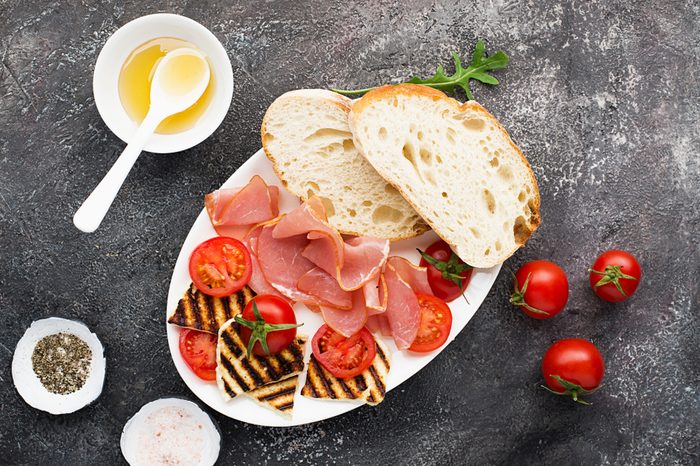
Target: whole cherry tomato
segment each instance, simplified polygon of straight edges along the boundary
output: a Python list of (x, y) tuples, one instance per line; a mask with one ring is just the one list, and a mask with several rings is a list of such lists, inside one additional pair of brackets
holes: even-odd
[(598, 257), (589, 271), (589, 281), (592, 289), (601, 299), (611, 302), (620, 302), (626, 300), (634, 294), (640, 282), (642, 275), (641, 266), (633, 255), (623, 250), (610, 250), (605, 252)]
[(510, 299), (511, 303), (520, 307), (525, 314), (536, 319), (547, 319), (559, 313), (565, 306), (568, 300), (568, 281), (565, 273), (558, 265), (546, 260), (538, 260), (525, 263), (515, 274), (514, 289)]
[(583, 404), (589, 404), (578, 397), (581, 395), (590, 393), (599, 387), (604, 375), (604, 362), (601, 354), (594, 344), (584, 339), (573, 338), (556, 341), (545, 353), (542, 363), (542, 374), (548, 389), (557, 394), (570, 396), (576, 401)]
[(422, 257), (420, 261), (420, 266), (427, 268), (428, 280), (431, 290), (435, 296), (445, 301), (449, 302), (460, 296), (467, 287), (471, 278), (473, 268), (465, 263), (453, 252), (448, 244), (444, 240), (439, 240), (428, 247), (424, 252), (419, 249), (418, 250)]

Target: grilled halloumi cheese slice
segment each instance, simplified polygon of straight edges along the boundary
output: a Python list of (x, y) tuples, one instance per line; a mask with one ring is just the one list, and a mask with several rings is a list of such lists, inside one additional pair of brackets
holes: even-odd
[(169, 323), (183, 327), (196, 329), (204, 332), (216, 334), (225, 323), (236, 315), (242, 313), (246, 305), (256, 294), (247, 285), (230, 297), (218, 298), (206, 295), (197, 289), (192, 283), (179, 302), (174, 312), (168, 319)]
[(297, 375), (260, 387), (244, 394), (262, 405), (284, 415), (291, 416), (294, 404), (294, 398), (298, 382), (299, 376)]
[(335, 377), (322, 366), (312, 354), (309, 361), (305, 384), (301, 391), (302, 395), (312, 398), (340, 400), (354, 400), (366, 402), (371, 405), (379, 404), (384, 398), (386, 391), (386, 381), (390, 368), (390, 362), (386, 346), (377, 340), (376, 357), (369, 368), (359, 375), (350, 379), (340, 379)]
[[(248, 357), (246, 353), (246, 346), (239, 336), (240, 326), (234, 319), (230, 319), (220, 328), (217, 345), (217, 383), (225, 399), (231, 399), (242, 393), (246, 393), (265, 386), (296, 376), (304, 370), (304, 348), (307, 337), (298, 335), (289, 347), (279, 353), (268, 356), (260, 356), (252, 355)], [(276, 388), (270, 388), (271, 392)], [(265, 392), (261, 396), (265, 396)]]

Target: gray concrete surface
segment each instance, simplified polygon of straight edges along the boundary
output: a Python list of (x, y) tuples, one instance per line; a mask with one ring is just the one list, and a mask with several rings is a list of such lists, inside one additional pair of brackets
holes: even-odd
[[(503, 122), (531, 161), (541, 187), (543, 224), (527, 246), (507, 262), (512, 269), (535, 257), (559, 262), (569, 274), (571, 295), (568, 307), (559, 317), (540, 323), (523, 316), (507, 302), (509, 275), (503, 272), (483, 306), (458, 339), (429, 366), (388, 396), (385, 403), (314, 425), (288, 429), (258, 428), (214, 415), (223, 432), (222, 464), (616, 464), (698, 464), (700, 427), (700, 327), (698, 319), (700, 98), (700, 6), (695, 0), (593, 1), (370, 1), (366, 2), (226, 1), (85, 1), (0, 0), (0, 310), (3, 322), (0, 343), (0, 462), (4, 464), (120, 464), (119, 437), (123, 424), (144, 403), (167, 394), (194, 398), (176, 373), (167, 348), (163, 315), (170, 275), (181, 244), (202, 205), (203, 194), (219, 186), (260, 144), (258, 133), (263, 111), (278, 94), (294, 88), (365, 85), (392, 82), (415, 73), (428, 74), (455, 50), (467, 55), (478, 36), (511, 55), (511, 67), (497, 74), (502, 84), (495, 88), (473, 84), (475, 96)], [(100, 230), (90, 236), (77, 232), (70, 217), (124, 146), (101, 122), (92, 97), (91, 74), (99, 49), (116, 29), (138, 16), (159, 11), (179, 13), (201, 22), (219, 36), (231, 58), (237, 85), (231, 111), (220, 129), (199, 147), (171, 157), (148, 155), (140, 159)], [(100, 336), (107, 350), (108, 372), (105, 390), (96, 404), (70, 416), (52, 417), (25, 406), (13, 388), (9, 364), (15, 343), (33, 320), (53, 315), (82, 319)], [(607, 363), (605, 385), (586, 408), (552, 396), (539, 387), (540, 357), (551, 342), (562, 337), (588, 337), (600, 347)], [(628, 248), (638, 256), (646, 274), (637, 295), (627, 303), (607, 306), (589, 290), (585, 271), (599, 252), (612, 247)]]

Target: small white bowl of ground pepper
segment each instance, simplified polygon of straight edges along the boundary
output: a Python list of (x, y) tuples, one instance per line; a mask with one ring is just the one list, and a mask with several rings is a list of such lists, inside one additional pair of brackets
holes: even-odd
[(33, 322), (16, 345), (12, 365), (12, 377), (18, 392), (25, 402), (34, 408), (54, 414), (64, 414), (76, 411), (91, 403), (101, 394), (104, 382), (106, 364), (102, 345), (97, 336), (82, 323), (66, 319), (53, 317)]

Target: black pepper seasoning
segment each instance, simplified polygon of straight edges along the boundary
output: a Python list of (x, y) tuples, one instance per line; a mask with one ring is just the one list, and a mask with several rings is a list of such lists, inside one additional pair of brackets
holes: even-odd
[(79, 390), (85, 383), (89, 375), (92, 356), (92, 352), (88, 344), (78, 337), (67, 333), (58, 333), (42, 338), (37, 344), (32, 355), (32, 368), (42, 384), (49, 392), (65, 395)]

